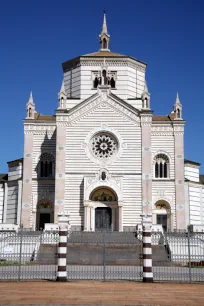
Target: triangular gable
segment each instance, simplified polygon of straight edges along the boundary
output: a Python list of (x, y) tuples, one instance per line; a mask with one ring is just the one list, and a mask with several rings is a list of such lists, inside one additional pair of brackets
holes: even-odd
[(59, 121), (68, 121), (68, 124), (72, 124), (76, 121), (78, 121), (83, 117), (93, 110), (95, 108), (99, 106), (105, 105), (105, 104), (121, 115), (126, 117), (128, 120), (133, 122), (137, 125), (140, 125), (139, 111), (115, 95), (111, 94), (110, 92), (110, 95), (106, 89), (106, 91), (104, 90), (105, 91), (100, 91), (87, 99), (83, 101), (70, 110), (67, 114), (66, 112), (66, 117), (60, 119), (60, 114), (57, 116)]

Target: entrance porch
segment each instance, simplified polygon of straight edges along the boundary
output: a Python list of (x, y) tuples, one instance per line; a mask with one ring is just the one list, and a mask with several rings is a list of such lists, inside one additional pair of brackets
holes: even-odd
[(85, 201), (84, 210), (84, 231), (100, 231), (104, 230), (113, 231), (123, 231), (123, 215), (122, 206), (119, 206), (118, 203), (117, 196), (114, 191), (107, 188), (100, 188), (95, 190), (91, 193), (89, 201)]

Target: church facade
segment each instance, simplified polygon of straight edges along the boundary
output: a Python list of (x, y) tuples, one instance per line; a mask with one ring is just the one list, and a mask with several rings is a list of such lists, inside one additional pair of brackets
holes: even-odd
[[(63, 63), (63, 80), (61, 89), (58, 96), (58, 106), (55, 115), (42, 115), (37, 112), (33, 98), (31, 93), (27, 106), (27, 116), (24, 122), (24, 158), (10, 163), (11, 174), (15, 172), (18, 192), (15, 214), (16, 222), (25, 228), (42, 229), (45, 223), (57, 223), (59, 211), (69, 211), (72, 230), (96, 231), (104, 228), (115, 231), (123, 231), (135, 229), (136, 225), (141, 223), (141, 213), (152, 213), (153, 224), (161, 224), (164, 229), (185, 229), (190, 223), (190, 199), (186, 185), (187, 181), (184, 175), (189, 178), (192, 172), (195, 174), (192, 179), (195, 184), (199, 184), (201, 194), (199, 207), (204, 217), (204, 185), (200, 182), (198, 170), (199, 164), (188, 161), (185, 169), (184, 154), (184, 130), (185, 122), (182, 118), (182, 106), (177, 93), (173, 110), (168, 116), (155, 116), (151, 109), (150, 96), (145, 79), (146, 69), (146, 64), (134, 58), (109, 51), (110, 36), (107, 31), (106, 18), (105, 14), (100, 38), (100, 50), (94, 53), (83, 55)], [(8, 204), (2, 205), (2, 219), (4, 223), (8, 222)], [(7, 195), (4, 191), (3, 203), (7, 203), (4, 196), (8, 196), (8, 177), (7, 190)], [(196, 223), (203, 223), (202, 219)]]

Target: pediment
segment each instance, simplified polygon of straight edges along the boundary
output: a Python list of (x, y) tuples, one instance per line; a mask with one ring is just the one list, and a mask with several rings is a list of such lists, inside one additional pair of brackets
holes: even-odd
[(100, 107), (101, 108), (106, 108), (113, 109), (114, 112), (118, 113), (122, 116), (125, 117), (136, 125), (140, 125), (140, 122), (139, 111), (115, 95), (110, 92), (109, 88), (105, 90), (99, 90), (97, 94), (95, 94), (82, 102), (73, 108), (67, 113), (59, 114), (57, 116), (57, 122), (59, 123), (60, 122), (69, 125), (75, 124), (73, 123), (80, 121), (80, 119), (86, 116), (96, 108)]

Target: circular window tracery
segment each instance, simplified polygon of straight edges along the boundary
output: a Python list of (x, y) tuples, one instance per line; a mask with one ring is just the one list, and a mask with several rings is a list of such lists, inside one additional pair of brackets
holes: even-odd
[(110, 158), (117, 153), (118, 149), (118, 143), (116, 139), (113, 135), (106, 133), (97, 133), (91, 140), (91, 149), (94, 156), (100, 159), (106, 159)]

